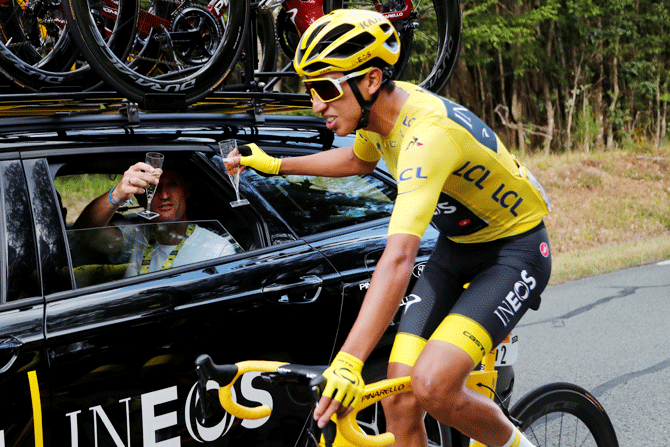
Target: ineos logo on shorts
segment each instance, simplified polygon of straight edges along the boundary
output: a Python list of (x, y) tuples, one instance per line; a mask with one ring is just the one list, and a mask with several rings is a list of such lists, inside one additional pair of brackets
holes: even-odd
[(503, 301), (494, 312), (494, 313), (502, 322), (505, 327), (511, 322), (517, 311), (521, 308), (522, 304), (530, 295), (530, 291), (536, 287), (537, 283), (534, 277), (528, 275), (528, 271), (524, 270), (521, 273), (521, 280), (516, 282), (513, 287), (513, 290), (509, 292)]
[(418, 303), (422, 301), (422, 300), (418, 295), (414, 294), (410, 294), (409, 296), (403, 298), (400, 306), (404, 306), (405, 308), (403, 313), (407, 313), (407, 312), (412, 304)]

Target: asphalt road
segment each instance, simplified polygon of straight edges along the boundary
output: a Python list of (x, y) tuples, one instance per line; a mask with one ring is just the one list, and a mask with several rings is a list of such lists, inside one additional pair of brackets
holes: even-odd
[(520, 337), (519, 356), (515, 365), (516, 379), (513, 403), (529, 391), (543, 384), (562, 381), (574, 383), (587, 389), (603, 404), (616, 430), (620, 447), (670, 446), (670, 260), (549, 287), (545, 291), (539, 312), (529, 311), (513, 332)]

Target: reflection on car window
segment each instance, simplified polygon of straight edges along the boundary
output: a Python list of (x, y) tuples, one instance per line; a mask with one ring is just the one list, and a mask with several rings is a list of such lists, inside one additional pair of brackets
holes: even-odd
[(305, 236), (390, 216), (392, 212), (396, 192), (394, 188), (370, 175), (333, 178), (294, 175), (286, 176), (263, 177), (250, 170), (246, 170), (243, 178), (257, 189), (294, 229), (299, 236)]
[[(32, 228), (30, 203), (21, 164), (15, 161), (1, 161), (0, 166), (0, 187), (4, 192), (0, 206), (4, 209), (4, 231), (0, 237), (0, 241), (6, 248), (6, 266), (0, 277), (6, 288), (5, 292), (6, 300), (10, 301), (39, 296), (41, 293), (34, 235), (32, 231), (25, 231)], [(0, 294), (0, 305), (2, 302), (2, 294)]]
[(227, 256), (244, 251), (238, 243), (218, 221), (190, 221), (169, 223), (133, 223), (108, 227), (72, 230), (66, 231), (73, 261), (73, 270), (77, 288), (145, 274)]

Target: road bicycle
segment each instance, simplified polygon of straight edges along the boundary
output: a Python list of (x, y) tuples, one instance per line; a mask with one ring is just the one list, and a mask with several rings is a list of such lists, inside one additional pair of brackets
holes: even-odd
[[(530, 441), (539, 447), (556, 446), (576, 446), (619, 447), (614, 428), (602, 405), (587, 391), (577, 385), (566, 383), (555, 383), (542, 386), (528, 393), (509, 410), (496, 391), (499, 368), (495, 366), (496, 360), (510, 347), (509, 340), (488, 354), (468, 379), (467, 386), (496, 400), (510, 420), (522, 430)], [(225, 412), (239, 419), (261, 419), (271, 415), (272, 409), (268, 406), (248, 407), (236, 401), (231, 391), (242, 374), (259, 371), (263, 380), (275, 386), (286, 387), (292, 397), (315, 407), (324, 385), (324, 379), (321, 374), (327, 366), (310, 366), (268, 361), (245, 361), (233, 364), (217, 365), (205, 353), (196, 359), (200, 398), (200, 411), (203, 424), (207, 414), (207, 383), (213, 380), (218, 384), (218, 399)], [(394, 435), (385, 432), (383, 413), (379, 401), (388, 396), (411, 391), (410, 377), (386, 379), (377, 375), (377, 379), (366, 384), (361, 402), (347, 417), (334, 420), (320, 432), (312, 418), (303, 440), (306, 447), (386, 447), (394, 444)], [(424, 419), (431, 447), (482, 446), (427, 415)]]

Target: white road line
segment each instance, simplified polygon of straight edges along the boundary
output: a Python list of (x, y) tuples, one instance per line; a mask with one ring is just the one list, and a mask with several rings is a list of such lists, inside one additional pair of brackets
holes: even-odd
[(657, 264), (658, 265), (670, 265), (670, 260), (665, 260), (667, 261), (662, 261)]

